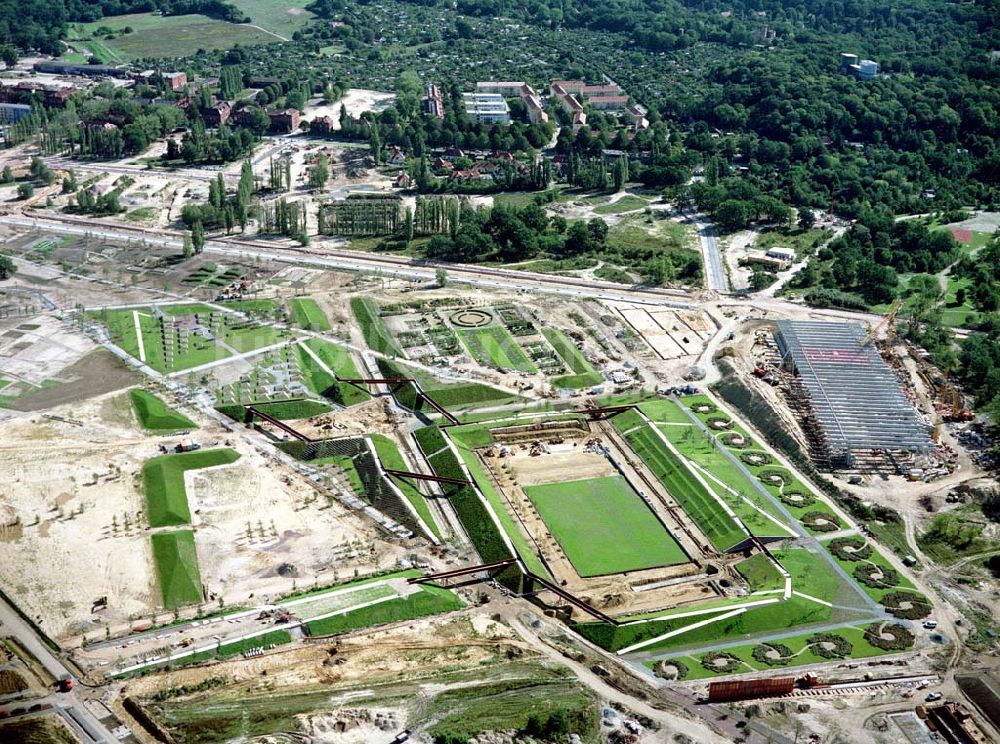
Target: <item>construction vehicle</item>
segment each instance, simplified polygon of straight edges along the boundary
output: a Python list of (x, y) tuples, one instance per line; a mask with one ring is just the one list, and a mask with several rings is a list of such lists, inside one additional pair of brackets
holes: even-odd
[(182, 439), (174, 448), (175, 452), (180, 453), (196, 451), (200, 449), (201, 445), (197, 442), (193, 440)]
[(192, 645), (194, 641), (194, 639), (190, 637), (182, 639), (179, 643), (180, 647), (186, 648)]
[(894, 325), (897, 315), (903, 305), (903, 299), (897, 299), (893, 303), (885, 317), (873, 326), (859, 344), (859, 346), (864, 347), (871, 343), (877, 336), (884, 326), (886, 330), (886, 345), (892, 347), (895, 338)]

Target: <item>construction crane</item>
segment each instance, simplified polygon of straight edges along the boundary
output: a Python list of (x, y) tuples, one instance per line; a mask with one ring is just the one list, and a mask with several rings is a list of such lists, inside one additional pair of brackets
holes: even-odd
[(890, 307), (888, 312), (884, 318), (873, 326), (865, 337), (860, 341), (859, 346), (863, 347), (868, 345), (876, 337), (883, 327), (887, 327), (887, 341), (891, 344), (894, 333), (894, 325), (896, 317), (898, 313), (904, 304), (902, 298), (897, 298)]

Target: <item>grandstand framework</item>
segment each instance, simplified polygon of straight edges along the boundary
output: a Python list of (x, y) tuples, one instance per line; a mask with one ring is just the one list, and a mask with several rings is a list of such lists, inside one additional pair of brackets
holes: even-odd
[(814, 439), (825, 459), (835, 466), (851, 466), (857, 454), (874, 450), (929, 452), (932, 446), (928, 427), (902, 392), (899, 381), (873, 345), (865, 343), (866, 330), (856, 322), (778, 321), (777, 343), (785, 368), (796, 374), (811, 414), (803, 424), (807, 435)]

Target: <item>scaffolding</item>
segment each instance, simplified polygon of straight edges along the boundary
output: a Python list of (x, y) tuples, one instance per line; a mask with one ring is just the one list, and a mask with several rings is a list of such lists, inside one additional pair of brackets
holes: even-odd
[(894, 374), (872, 345), (861, 344), (867, 335), (858, 323), (795, 321), (778, 322), (777, 342), (784, 367), (796, 375), (811, 414), (803, 422), (809, 436), (823, 447), (828, 461), (835, 466), (851, 465), (856, 453), (874, 450), (898, 451), (903, 450), (925, 454), (932, 448), (928, 427), (902, 392)]

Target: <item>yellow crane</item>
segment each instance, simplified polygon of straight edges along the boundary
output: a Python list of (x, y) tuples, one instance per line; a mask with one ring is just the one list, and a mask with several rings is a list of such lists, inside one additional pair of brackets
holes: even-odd
[(904, 302), (901, 298), (897, 298), (890, 307), (888, 312), (884, 318), (873, 326), (867, 334), (861, 341), (859, 345), (863, 347), (868, 345), (876, 337), (884, 326), (887, 330), (887, 341), (891, 345), (894, 334), (894, 325), (897, 314), (903, 306)]

